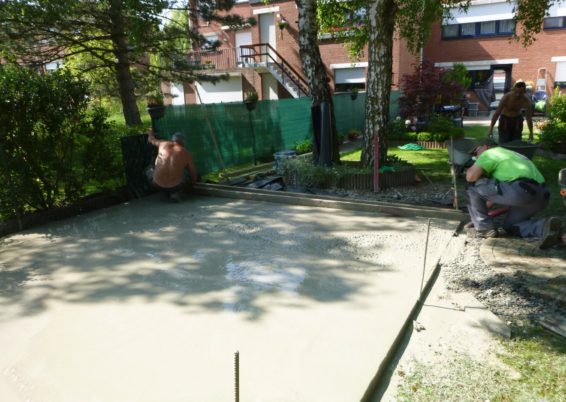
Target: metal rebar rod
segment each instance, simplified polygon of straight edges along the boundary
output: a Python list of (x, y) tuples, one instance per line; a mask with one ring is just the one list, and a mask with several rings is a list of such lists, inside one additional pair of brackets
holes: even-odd
[(428, 249), (428, 245), (430, 229), (430, 225), (431, 219), (429, 218), (427, 222), (427, 231), (426, 235), (425, 246), (423, 264), (422, 274), (421, 281), (419, 296), (419, 300), (422, 295), (424, 280), (426, 268), (426, 264)]
[(239, 402), (239, 351), (234, 352), (234, 367), (235, 393), (235, 402)]

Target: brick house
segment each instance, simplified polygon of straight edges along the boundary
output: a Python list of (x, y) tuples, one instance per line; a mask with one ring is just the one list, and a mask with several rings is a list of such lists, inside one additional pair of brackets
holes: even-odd
[[(177, 95), (173, 100), (174, 104), (186, 104), (242, 101), (243, 95), (250, 87), (254, 87), (262, 100), (297, 97), (306, 95), (303, 89), (306, 85), (299, 55), (298, 32), (298, 13), (294, 0), (271, 1), (267, 4), (259, 0), (238, 0), (231, 12), (245, 17), (254, 16), (258, 22), (256, 26), (236, 31), (213, 24), (199, 26), (199, 30), (208, 40), (220, 40), (222, 44), (217, 51), (211, 52), (203, 51), (191, 55), (198, 67), (208, 70), (209, 74), (229, 74), (230, 80), (220, 82), (215, 85), (205, 82), (193, 84), (175, 85), (171, 88), (172, 94)], [(365, 90), (367, 59), (351, 60), (343, 43), (321, 35), (319, 40), (321, 56), (326, 67), (331, 88), (336, 92), (343, 92), (356, 88), (361, 91)], [(397, 89), (399, 77), (411, 71), (417, 58), (409, 53), (403, 41), (395, 41), (393, 87)]]
[(549, 10), (549, 15), (545, 20), (543, 29), (532, 45), (526, 48), (511, 38), (515, 28), (513, 21), (513, 11), (516, 2), (509, 3), (505, 0), (475, 0), (466, 13), (460, 13), (456, 10), (451, 11), (452, 18), (448, 18), (434, 26), (430, 38), (424, 48), (424, 57), (435, 62), (437, 66), (450, 67), (455, 63), (465, 64), (473, 79), (472, 85), (468, 94), (472, 103), (476, 102), (481, 112), (489, 110), (490, 103), (499, 98), (510, 89), (514, 82), (520, 79), (531, 85), (533, 91), (544, 91), (548, 94), (552, 94), (555, 88), (566, 88), (566, 3), (556, 4)]
[[(509, 3), (505, 0), (474, 0), (465, 15), (452, 10), (452, 17), (434, 25), (429, 39), (422, 50), (423, 57), (442, 67), (450, 67), (455, 63), (463, 63), (473, 78), (468, 94), (471, 103), (481, 111), (488, 111), (491, 103), (501, 97), (518, 78), (532, 84), (533, 90), (543, 90), (550, 94), (557, 88), (566, 88), (566, 18), (566, 3), (555, 5), (550, 9), (542, 31), (533, 45), (527, 48), (510, 39), (514, 31), (513, 14), (514, 2)], [(237, 0), (232, 12), (246, 17), (254, 16), (258, 22), (256, 26), (237, 31), (213, 24), (200, 26), (199, 30), (206, 38), (223, 42), (217, 52), (204, 51), (192, 54), (195, 64), (210, 74), (228, 73), (231, 79), (216, 84), (206, 83), (175, 85), (170, 90), (176, 96), (172, 103), (182, 104), (226, 102), (242, 102), (244, 92), (253, 86), (257, 91), (260, 99), (278, 99), (303, 96), (305, 83), (299, 55), (298, 32), (298, 14), (294, 0), (271, 1), (267, 4), (260, 0)], [(331, 89), (338, 93), (352, 88), (365, 89), (367, 59), (351, 60), (343, 43), (321, 36), (319, 40), (321, 57), (326, 66)], [(404, 41), (395, 39), (393, 54), (393, 89), (398, 89), (400, 77), (411, 72), (420, 57), (409, 53)]]

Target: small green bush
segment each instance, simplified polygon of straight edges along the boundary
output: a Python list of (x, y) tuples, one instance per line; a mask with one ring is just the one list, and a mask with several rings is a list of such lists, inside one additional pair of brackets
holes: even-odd
[(566, 96), (555, 93), (550, 100), (548, 111), (548, 121), (541, 126), (541, 132), (540, 141), (543, 148), (548, 149), (555, 152), (566, 153)]
[(405, 139), (405, 135), (406, 135), (408, 131), (404, 120), (398, 118), (391, 121), (390, 120), (389, 127), (389, 138), (394, 139)]
[(433, 139), (433, 134), (429, 132), (419, 132), (417, 135), (417, 140), (420, 141), (432, 141)]
[(312, 140), (310, 139), (304, 139), (306, 140), (299, 141), (295, 143), (294, 147), (295, 151), (299, 154), (303, 154), (307, 153), (312, 152), (313, 146)]
[(566, 123), (566, 96), (555, 93), (551, 98), (548, 107), (548, 116), (549, 120), (558, 120)]
[(295, 177), (299, 185), (309, 188), (325, 188), (331, 186), (334, 182), (342, 177), (358, 173), (367, 173), (372, 170), (365, 168), (361, 168), (344, 165), (329, 167), (314, 165), (310, 159), (298, 158), (288, 158), (283, 160), (281, 169), (284, 177)]
[(554, 120), (549, 120), (547, 124), (543, 128), (540, 137), (540, 142), (542, 147), (549, 150), (557, 152), (566, 152), (566, 121), (562, 121), (557, 119), (552, 119)]

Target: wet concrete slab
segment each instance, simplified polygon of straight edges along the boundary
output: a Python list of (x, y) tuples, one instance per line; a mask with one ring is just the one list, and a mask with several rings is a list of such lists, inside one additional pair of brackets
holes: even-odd
[(5, 401), (137, 401), (234, 401), (234, 351), (240, 351), (240, 401), (353, 401), (362, 399), (414, 306), (424, 282), (449, 244), (458, 222), (431, 219), (425, 275), (423, 271), (427, 220), (423, 218), (401, 218), (375, 213), (200, 196), (178, 204), (164, 203), (157, 195), (0, 238), (0, 393)]

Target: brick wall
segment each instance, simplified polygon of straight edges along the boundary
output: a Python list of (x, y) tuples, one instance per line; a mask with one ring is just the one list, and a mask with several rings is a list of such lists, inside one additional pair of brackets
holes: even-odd
[(431, 37), (425, 46), (424, 54), (426, 59), (436, 62), (456, 62), (487, 60), (518, 59), (518, 63), (512, 65), (512, 81), (521, 79), (525, 81), (532, 81), (536, 84), (537, 75), (539, 68), (547, 68), (547, 92), (552, 92), (556, 67), (556, 63), (550, 61), (553, 56), (566, 56), (566, 30), (544, 30), (538, 35), (534, 44), (526, 48), (517, 42), (505, 37), (478, 38), (442, 40), (440, 23), (434, 25)]

